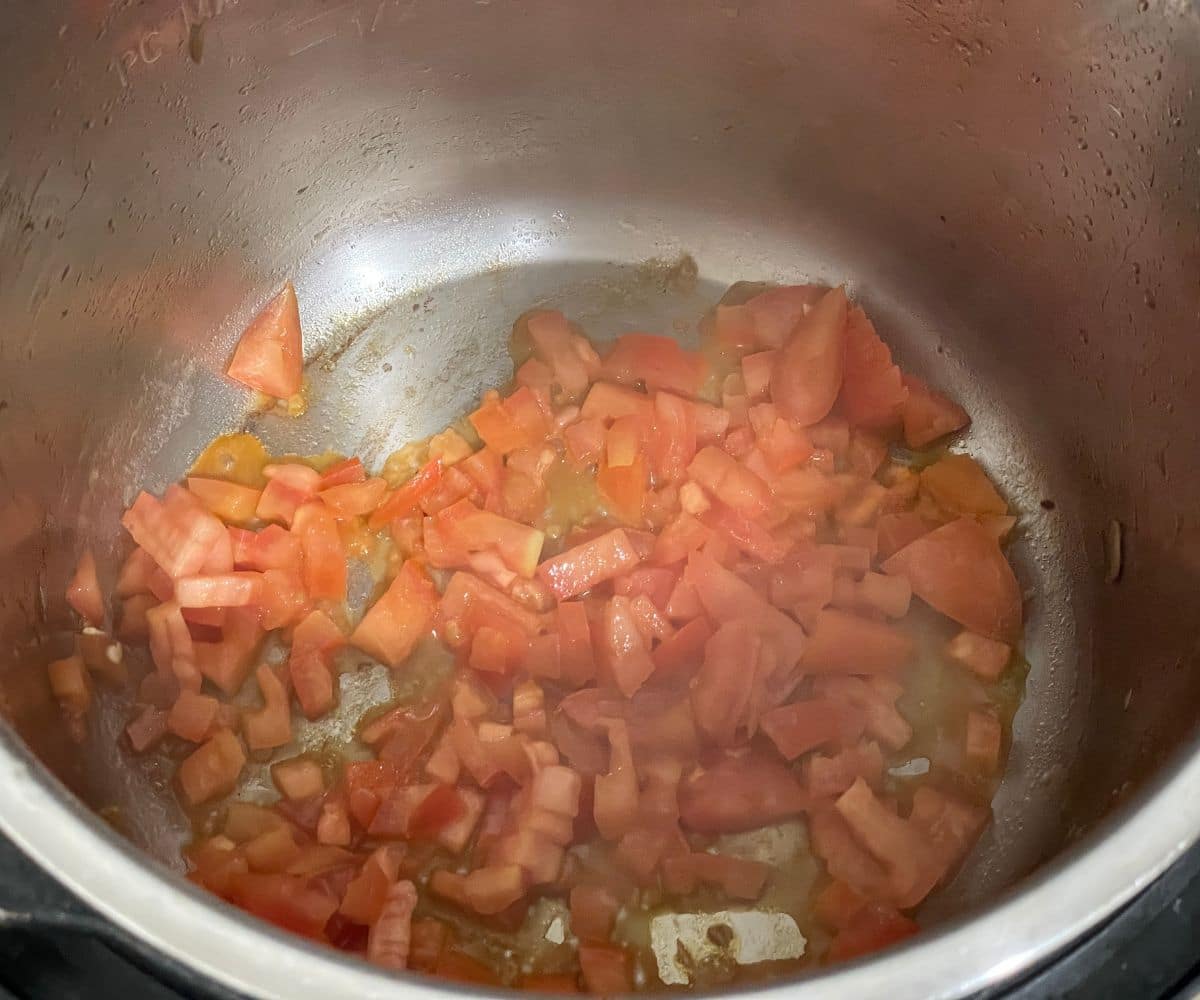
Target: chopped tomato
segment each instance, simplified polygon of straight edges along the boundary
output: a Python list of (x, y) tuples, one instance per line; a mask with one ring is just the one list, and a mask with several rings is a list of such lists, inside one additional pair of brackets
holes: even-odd
[(245, 752), (239, 739), (230, 730), (219, 730), (181, 762), (178, 769), (178, 778), (182, 791), (189, 803), (196, 805), (232, 791), (235, 786), (246, 760)]
[(163, 571), (173, 578), (197, 573), (204, 565), (215, 545), (228, 539), (225, 529), (218, 519), (204, 509), (198, 500), (184, 489), (174, 485), (169, 487), (162, 502), (142, 492), (122, 518), (122, 523), (135, 541)]
[(653, 433), (648, 448), (656, 484), (680, 482), (697, 451), (697, 405), (667, 392), (656, 392), (654, 398)]
[(858, 740), (866, 726), (865, 713), (857, 706), (828, 699), (819, 698), (794, 702), (766, 713), (761, 720), (762, 728), (785, 759), (791, 760), (817, 747), (831, 743), (848, 746)]
[(900, 370), (893, 362), (890, 350), (879, 338), (874, 327), (860, 307), (850, 307), (847, 317), (844, 374), (839, 401), (840, 409), (852, 425), (886, 431), (899, 424), (908, 398), (908, 391), (903, 382)]
[(307, 465), (293, 462), (265, 466), (263, 472), (268, 481), (261, 494), (255, 512), (258, 519), (269, 521), (278, 521), (290, 526), (300, 506), (316, 495), (320, 479), (319, 474)]
[(883, 565), (884, 572), (905, 576), (909, 580), (914, 594), (943, 614), (969, 629), (995, 640), (1010, 641), (1019, 634), (1022, 621), (1022, 600), (1019, 584), (993, 535), (970, 518), (961, 518), (923, 536), (890, 557)]
[(620, 902), (610, 889), (602, 886), (579, 885), (573, 888), (570, 893), (569, 901), (572, 933), (581, 941), (607, 942), (610, 938)]
[(525, 578), (533, 577), (545, 538), (542, 531), (478, 508), (468, 500), (461, 500), (437, 514), (433, 519), (443, 544), (466, 553), (495, 550), (510, 570)]
[(1011, 654), (1011, 646), (966, 629), (959, 633), (947, 643), (945, 650), (948, 657), (966, 667), (985, 681), (996, 681), (1008, 664)]
[(632, 828), (638, 817), (638, 782), (625, 721), (613, 719), (606, 724), (610, 745), (609, 773), (596, 775), (593, 796), (593, 813), (596, 826), (601, 836), (609, 840), (616, 840)]
[[(422, 502), (439, 488), (443, 473), (443, 464), (439, 459), (432, 459), (406, 482), (388, 495), (371, 514), (368, 523), (373, 530), (380, 528), (398, 518), (410, 516), (420, 512)], [(485, 449), (474, 457), (482, 462), (481, 456), (489, 450)], [(465, 461), (463, 467), (464, 474), (471, 475)]]
[(914, 376), (904, 376), (903, 383), (907, 391), (907, 398), (903, 406), (903, 422), (906, 443), (913, 448), (922, 448), (945, 436), (966, 428), (970, 423), (970, 418), (962, 407), (931, 389), (922, 381)]
[(229, 899), (236, 905), (259, 917), (287, 930), (315, 939), (321, 939), (326, 925), (337, 909), (338, 901), (331, 893), (310, 886), (307, 878), (283, 874), (234, 874), (229, 880)]
[(699, 768), (685, 777), (679, 788), (680, 821), (686, 827), (699, 833), (723, 833), (755, 829), (799, 814), (808, 807), (809, 799), (791, 771), (783, 764), (754, 752), (724, 757), (710, 767)]
[(350, 637), (350, 643), (391, 667), (396, 669), (409, 655), (416, 644), (431, 628), (437, 603), (437, 593), (428, 577), (418, 564), (410, 560), (405, 562), (385, 593), (374, 603)]
[(914, 652), (914, 642), (909, 634), (895, 627), (841, 611), (828, 608), (816, 614), (801, 661), (804, 670), (815, 673), (831, 672), (860, 674), (895, 673), (908, 664)]
[(576, 401), (581, 398), (591, 381), (598, 376), (601, 368), (600, 358), (587, 338), (574, 333), (562, 313), (548, 310), (540, 310), (526, 315), (525, 325), (535, 353), (550, 369), (552, 382), (558, 386), (567, 400)]
[(334, 679), (328, 664), (328, 658), (345, 644), (345, 636), (335, 623), (320, 610), (311, 612), (294, 630), (288, 665), (291, 681), (302, 710), (309, 719), (315, 719), (331, 709), (335, 701)]
[(814, 798), (836, 797), (848, 789), (860, 778), (874, 787), (879, 786), (883, 778), (884, 759), (878, 743), (866, 741), (842, 750), (831, 756), (815, 753), (805, 761), (806, 788)]
[(754, 688), (751, 681), (762, 649), (761, 639), (755, 626), (748, 622), (735, 620), (723, 624), (706, 643), (703, 662), (691, 686), (691, 701), (697, 724), (717, 746), (731, 746), (745, 721)]
[(234, 563), (237, 568), (263, 571), (282, 570), (299, 575), (301, 568), (302, 553), (299, 538), (279, 525), (272, 524), (257, 532), (239, 531), (234, 542)]
[(564, 429), (563, 435), (569, 457), (574, 464), (581, 466), (593, 465), (598, 462), (606, 445), (607, 435), (603, 420), (596, 418), (576, 420)]
[(973, 710), (967, 713), (964, 751), (967, 761), (981, 773), (992, 774), (998, 772), (1001, 754), (1002, 730), (999, 719), (992, 712)]
[(649, 393), (661, 389), (695, 397), (708, 374), (708, 364), (701, 355), (684, 350), (675, 338), (641, 333), (630, 333), (619, 337), (604, 362), (603, 371), (609, 377), (620, 383), (631, 385), (643, 384)]
[(913, 920), (903, 915), (893, 908), (881, 903), (869, 902), (843, 927), (838, 930), (828, 952), (829, 959), (833, 961), (847, 961), (888, 947), (916, 933), (919, 927)]
[(221, 608), (257, 604), (261, 599), (263, 583), (262, 574), (255, 572), (234, 572), (225, 574), (209, 576), (190, 576), (177, 579), (175, 586), (175, 601), (183, 608)]
[(231, 379), (275, 397), (285, 399), (298, 393), (302, 387), (303, 349), (300, 320), (296, 295), (292, 283), (288, 281), (281, 290), (260, 312), (242, 334), (226, 372)]
[(387, 492), (387, 481), (377, 477), (368, 479), (360, 483), (348, 483), (326, 487), (319, 492), (320, 500), (339, 518), (346, 518), (370, 514), (379, 506)]
[(619, 690), (627, 697), (631, 697), (654, 672), (654, 662), (650, 655), (644, 638), (638, 628), (629, 598), (617, 595), (610, 599), (605, 609), (603, 630), (605, 638), (604, 657), (608, 668)]
[(216, 698), (186, 690), (181, 691), (167, 716), (166, 727), (169, 731), (183, 739), (195, 743), (200, 743), (207, 737), (217, 718), (219, 704)]
[(596, 382), (591, 388), (581, 408), (582, 419), (598, 419), (608, 422), (624, 417), (632, 416), (637, 418), (645, 424), (650, 424), (653, 420), (652, 401), (646, 394), (608, 382)]
[(630, 956), (623, 948), (609, 945), (581, 944), (578, 949), (580, 966), (584, 982), (589, 992), (609, 997), (633, 992), (633, 983)]
[(599, 584), (631, 570), (641, 561), (629, 537), (623, 529), (617, 528), (545, 561), (537, 569), (537, 574), (551, 589), (561, 601), (584, 593)]
[(226, 613), (220, 642), (198, 642), (194, 644), (193, 653), (197, 670), (227, 695), (235, 693), (242, 685), (254, 664), (254, 660), (264, 637), (263, 631), (259, 625), (256, 612), (252, 609), (232, 609)]
[(711, 446), (700, 450), (688, 468), (689, 476), (722, 502), (746, 517), (755, 517), (764, 513), (769, 507), (770, 491), (765, 482), (722, 450)]
[(334, 515), (319, 502), (310, 502), (297, 509), (293, 530), (299, 538), (303, 555), (304, 579), (308, 593), (313, 598), (340, 601), (346, 598), (347, 576), (346, 555)]
[(155, 664), (161, 673), (174, 675), (181, 685), (198, 691), (201, 679), (197, 670), (195, 648), (186, 622), (177, 603), (171, 600), (146, 611), (151, 654)]
[(627, 465), (615, 466), (602, 462), (597, 474), (597, 487), (606, 500), (609, 511), (618, 520), (635, 527), (643, 525), (643, 510), (648, 488), (648, 476), (645, 458), (639, 454)]
[(277, 673), (268, 665), (264, 664), (257, 668), (255, 676), (262, 698), (262, 705), (259, 709), (245, 713), (242, 718), (242, 724), (248, 748), (252, 750), (269, 749), (284, 745), (292, 739), (291, 719), (287, 690)]
[(878, 520), (878, 554), (881, 558), (886, 559), (935, 528), (937, 524), (928, 520), (920, 514), (913, 512), (883, 513)]
[(152, 705), (144, 705), (138, 713), (125, 728), (125, 733), (131, 747), (135, 753), (144, 753), (159, 743), (167, 731), (167, 713)]
[(775, 360), (770, 382), (771, 398), (785, 416), (804, 425), (815, 423), (827, 415), (837, 398), (842, 382), (845, 348), (846, 319), (848, 306), (844, 290), (836, 287), (826, 293), (816, 304), (809, 313), (797, 322)]
[(94, 557), (91, 551), (87, 550), (80, 559), (75, 572), (67, 587), (66, 599), (75, 611), (88, 623), (94, 626), (102, 626), (105, 615), (103, 595), (98, 582)]
[(302, 800), (317, 796), (324, 792), (324, 779), (321, 767), (316, 761), (305, 757), (297, 757), (272, 763), (271, 774), (273, 782), (285, 798), (295, 801)]
[(538, 444), (544, 439), (549, 427), (532, 391), (527, 387), (521, 387), (506, 399), (502, 399), (497, 392), (485, 393), (482, 405), (469, 416), (469, 420), (485, 444), (503, 456), (512, 451)]

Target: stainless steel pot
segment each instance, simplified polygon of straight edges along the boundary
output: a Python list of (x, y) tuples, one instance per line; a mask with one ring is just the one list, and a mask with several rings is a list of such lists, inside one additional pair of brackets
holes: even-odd
[[(0, 53), (5, 99), (0, 116), (0, 602), (7, 726), (2, 733), (0, 827), (61, 881), (142, 941), (254, 996), (373, 996), (444, 993), (446, 985), (391, 978), (269, 930), (194, 890), (174, 874), (183, 826), (162, 774), (114, 748), (123, 705), (110, 698), (83, 754), (63, 744), (38, 664), (61, 650), (70, 620), (59, 595), (76, 552), (86, 542), (112, 558), (117, 515), (135, 484), (165, 485), (212, 434), (241, 424), (244, 397), (218, 375), (245, 318), (285, 276), (295, 276), (305, 322), (315, 405), (303, 421), (256, 424), (276, 448), (337, 447), (378, 458), (403, 439), (434, 430), (504, 372), (503, 337), (515, 314), (537, 301), (556, 302), (600, 334), (634, 321), (691, 322), (736, 278), (848, 280), (909, 367), (951, 388), (978, 417), (969, 442), (1023, 513), (1018, 561), (1031, 598), (1028, 689), (993, 827), (958, 880), (927, 908), (939, 928), (894, 953), (806, 980), (804, 996), (956, 997), (1028, 969), (1127, 901), (1200, 835), (1200, 759), (1191, 736), (1200, 700), (1200, 393), (1196, 325), (1200, 312), (1200, 135), (1195, 87), (1200, 24), (1186, 0), (827, 2), (476, 0), (51, 0), (8, 6)], [(125, 840), (83, 806), (119, 806)]]

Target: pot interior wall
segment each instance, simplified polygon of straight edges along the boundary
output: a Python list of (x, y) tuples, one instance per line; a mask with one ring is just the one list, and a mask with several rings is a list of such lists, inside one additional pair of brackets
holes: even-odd
[[(27, 4), (0, 45), (6, 75), (27, 95), (0, 114), (7, 149), (0, 170), (0, 609), (8, 716), (53, 769), (96, 806), (118, 805), (128, 833), (165, 861), (174, 858), (184, 825), (168, 794), (169, 774), (113, 750), (123, 707), (112, 698), (85, 754), (61, 743), (37, 663), (62, 650), (70, 620), (60, 594), (79, 547), (92, 543), (111, 573), (120, 542), (112, 527), (135, 486), (173, 481), (212, 435), (244, 425), (245, 397), (219, 375), (243, 322), (284, 277), (295, 277), (305, 323), (315, 404), (303, 420), (252, 419), (269, 444), (299, 452), (334, 447), (380, 460), (395, 444), (436, 430), (506, 372), (503, 344), (513, 318), (534, 303), (558, 304), (600, 336), (648, 323), (683, 335), (735, 279), (847, 281), (906, 366), (952, 391), (977, 418), (968, 443), (1022, 513), (1017, 559), (1030, 599), (1030, 679), (994, 824), (967, 870), (933, 907), (947, 913), (1012, 882), (1088, 829), (1189, 740), (1200, 693), (1195, 615), (1200, 568), (1200, 391), (1196, 376), (1197, 155), (1192, 70), (1200, 53), (1196, 16), (1182, 4), (1111, 2), (1051, 10), (1034, 0), (979, 5), (843, 3), (558, 3), (540, 0), (184, 4)], [(1124, 528), (1121, 580), (1107, 584), (1103, 538), (1114, 521)]]

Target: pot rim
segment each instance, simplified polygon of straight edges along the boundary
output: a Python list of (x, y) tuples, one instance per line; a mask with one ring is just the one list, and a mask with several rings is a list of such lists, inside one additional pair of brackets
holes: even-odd
[[(421, 976), (397, 977), (274, 928), (222, 902), (188, 882), (111, 829), (63, 786), (6, 725), (0, 728), (0, 758), (9, 777), (0, 827), (25, 853), (70, 890), (126, 932), (184, 966), (240, 992), (262, 997), (353, 996), (367, 1000), (395, 996), (398, 989), (431, 999), (452, 992), (483, 992)], [(1160, 776), (1090, 833), (977, 916), (960, 918), (883, 954), (806, 977), (737, 991), (743, 996), (760, 996), (803, 987), (806, 1000), (838, 1000), (846, 996), (888, 995), (893, 1000), (946, 1000), (967, 995), (1032, 970), (1138, 894), (1200, 837), (1200, 754), (1194, 740), (1179, 751)]]

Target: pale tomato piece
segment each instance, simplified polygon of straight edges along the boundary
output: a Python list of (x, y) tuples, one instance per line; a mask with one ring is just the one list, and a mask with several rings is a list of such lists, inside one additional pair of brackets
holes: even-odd
[(350, 637), (350, 643), (391, 667), (396, 668), (409, 656), (416, 644), (431, 628), (437, 606), (437, 592), (425, 571), (412, 560), (405, 562), (385, 593), (374, 603)]
[(837, 398), (842, 383), (845, 349), (846, 318), (848, 305), (844, 290), (839, 287), (829, 291), (795, 327), (780, 350), (772, 372), (770, 386), (771, 398), (783, 415), (803, 425), (816, 423), (828, 414)]
[(71, 607), (89, 624), (97, 627), (103, 624), (105, 613), (103, 594), (98, 581), (94, 556), (89, 548), (80, 559), (75, 572), (67, 587), (66, 598)]
[(298, 393), (302, 387), (303, 349), (300, 319), (296, 294), (292, 284), (289, 280), (283, 288), (264, 308), (242, 334), (226, 372), (231, 379), (275, 397), (285, 399)]

